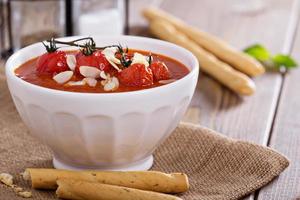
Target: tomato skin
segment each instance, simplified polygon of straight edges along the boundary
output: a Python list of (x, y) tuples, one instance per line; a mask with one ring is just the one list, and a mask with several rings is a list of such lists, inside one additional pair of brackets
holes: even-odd
[(135, 63), (137, 64), (133, 64), (127, 68), (123, 69), (119, 74), (118, 77), (121, 84), (128, 86), (149, 86), (153, 84), (153, 75), (151, 69), (143, 64)]
[(169, 70), (167, 66), (162, 62), (158, 62), (160, 61), (156, 62), (155, 62), (150, 65), (150, 67), (153, 73), (154, 79), (155, 81), (166, 80), (170, 79), (171, 77), (171, 75)]
[(94, 52), (95, 57), (97, 58), (98, 62), (99, 69), (104, 71), (106, 72), (110, 71), (111, 67), (111, 65), (105, 57), (101, 52), (102, 51), (98, 51)]
[(77, 55), (76, 53), (76, 63), (75, 72), (76, 74), (80, 74), (79, 67), (82, 66), (89, 66), (97, 68), (99, 68), (98, 65), (98, 63), (93, 54), (91, 55), (85, 55), (81, 52), (80, 51)]
[(79, 52), (76, 56), (76, 61), (77, 59), (75, 71), (78, 75), (80, 73), (79, 71), (79, 67), (82, 66), (89, 66), (97, 68), (106, 72), (110, 71), (111, 67), (111, 65), (107, 60), (103, 54), (102, 55), (101, 51), (96, 51), (92, 53), (94, 54), (89, 55), (85, 55), (81, 52)]
[(43, 75), (52, 75), (57, 74), (61, 72), (69, 70), (69, 68), (66, 61), (66, 53), (62, 51), (54, 51), (56, 52), (46, 53), (44, 54), (39, 57), (37, 61), (37, 67), (36, 69), (38, 74)]

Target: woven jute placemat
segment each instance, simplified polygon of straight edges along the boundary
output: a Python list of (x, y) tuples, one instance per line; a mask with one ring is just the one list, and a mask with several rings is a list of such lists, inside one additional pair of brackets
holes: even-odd
[[(188, 174), (191, 187), (189, 191), (184, 194), (180, 195), (183, 199), (190, 200), (221, 200), (238, 199), (260, 188), (268, 183), (282, 172), (289, 164), (288, 160), (283, 156), (271, 149), (246, 142), (229, 139), (209, 129), (203, 127), (184, 124), (180, 124), (174, 132), (154, 153), (155, 161), (152, 169), (167, 172), (183, 172)], [(9, 172), (15, 176), (15, 183), (28, 190), (31, 190), (29, 184), (23, 181), (18, 174), (28, 167), (52, 168), (51, 153), (49, 149), (31, 136), (16, 111), (8, 91), (4, 76), (0, 76), (0, 172)], [(12, 189), (0, 184), (0, 200), (6, 200), (23, 199), (15, 194)], [(33, 199), (56, 199), (54, 192), (33, 190)]]

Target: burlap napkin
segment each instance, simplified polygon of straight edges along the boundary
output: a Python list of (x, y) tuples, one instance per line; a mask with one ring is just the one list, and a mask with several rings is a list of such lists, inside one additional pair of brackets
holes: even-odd
[[(190, 200), (217, 200), (238, 199), (254, 191), (268, 183), (282, 172), (287, 167), (289, 163), (287, 159), (278, 153), (268, 148), (246, 142), (232, 140), (204, 127), (181, 124), (174, 132), (155, 152), (155, 162), (152, 169), (167, 172), (184, 172), (188, 174), (190, 181), (191, 187), (188, 193), (180, 195), (183, 199)], [(6, 86), (3, 76), (0, 76), (0, 172), (8, 172), (15, 175), (16, 183), (21, 186), (30, 190), (29, 185), (22, 180), (18, 174), (23, 171), (26, 167), (52, 167), (51, 157), (51, 153), (47, 147), (41, 144), (29, 135), (27, 129), (21, 121), (15, 109)], [(23, 199), (15, 194), (11, 189), (0, 184), (0, 199), (4, 200)], [(33, 191), (33, 199), (55, 199), (54, 192), (40, 191)]]

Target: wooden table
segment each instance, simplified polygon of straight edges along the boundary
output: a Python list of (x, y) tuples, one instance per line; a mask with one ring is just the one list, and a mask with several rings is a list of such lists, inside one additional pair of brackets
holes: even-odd
[[(270, 184), (245, 199), (272, 200), (294, 200), (300, 197), (300, 68), (286, 74), (274, 73), (269, 73), (254, 79), (257, 87), (256, 93), (249, 97), (241, 97), (236, 95), (205, 74), (200, 75), (197, 88), (191, 104), (185, 116), (184, 121), (200, 124), (211, 128), (231, 137), (244, 140), (271, 147), (284, 154), (290, 159), (291, 163), (287, 170)], [(292, 54), (300, 62), (300, 27), (298, 28), (300, 12), (300, 2), (296, 0), (263, 0), (266, 7), (264, 11), (250, 14), (245, 14), (234, 12), (229, 0), (188, 0), (184, 1), (164, 0), (132, 0), (130, 4), (130, 34), (137, 35), (148, 35), (145, 21), (140, 14), (141, 9), (150, 5), (156, 5), (191, 24), (224, 39), (233, 45), (241, 49), (254, 43), (260, 43), (266, 46), (274, 53), (280, 53)]]

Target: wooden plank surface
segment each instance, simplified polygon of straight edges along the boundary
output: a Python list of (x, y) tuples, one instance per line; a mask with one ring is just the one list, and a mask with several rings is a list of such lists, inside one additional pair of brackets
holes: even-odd
[[(255, 95), (248, 97), (240, 97), (234, 94), (206, 75), (201, 74), (195, 94), (189, 109), (186, 114), (184, 120), (189, 122), (196, 123), (212, 128), (234, 138), (242, 139), (254, 142), (260, 144), (267, 145), (281, 88), (282, 80), (282, 76), (277, 73), (268, 73), (260, 77), (254, 79), (257, 87)], [(159, 5), (163, 9), (193, 25), (222, 38), (237, 47), (241, 49), (254, 43), (260, 43), (264, 45), (274, 53), (285, 51), (289, 51), (292, 43), (293, 29), (294, 24), (289, 25), (291, 13), (295, 11), (293, 8), (293, 1), (279, 0), (272, 0), (264, 1), (266, 6), (265, 11), (250, 15), (237, 13), (232, 11), (232, 5), (225, 1), (213, 1), (205, 0), (199, 1), (195, 0), (179, 1), (175, 3), (171, 0), (166, 0), (158, 2), (156, 0), (153, 4)], [(130, 19), (133, 28), (131, 34), (144, 35), (148, 35), (147, 31), (143, 28), (146, 22), (139, 15), (139, 10), (144, 6), (148, 6), (150, 2), (138, 1), (132, 1)], [(247, 199), (254, 199), (253, 195)]]
[[(300, 199), (300, 111), (300, 86), (299, 82), (300, 78), (300, 68), (288, 72), (284, 78), (283, 88), (277, 113), (275, 123), (271, 137), (270, 144), (269, 146), (277, 150), (287, 156), (290, 160), (290, 165), (278, 179), (260, 191), (258, 198), (260, 200), (268, 199), (277, 200), (293, 200)], [(300, 27), (298, 27), (297, 38), (294, 44), (294, 48), (292, 54), (300, 64)]]

